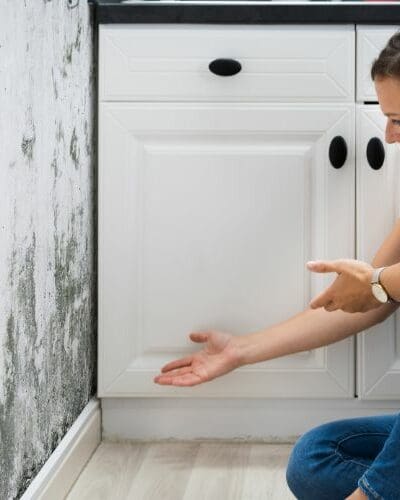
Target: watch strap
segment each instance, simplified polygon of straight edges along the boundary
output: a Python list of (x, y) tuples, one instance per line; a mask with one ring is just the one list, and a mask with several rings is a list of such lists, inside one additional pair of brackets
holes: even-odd
[(379, 280), (379, 277), (381, 273), (385, 268), (386, 270), (386, 266), (385, 266), (383, 267), (382, 267), (374, 269), (373, 270), (371, 278), (371, 284), (375, 284), (376, 283), (382, 285)]
[(371, 278), (371, 285), (374, 284), (379, 284), (383, 289), (386, 293), (388, 298), (388, 302), (393, 303), (398, 303), (400, 302), (396, 300), (391, 297), (385, 288), (380, 281), (380, 275), (383, 270), (388, 266), (386, 266), (374, 269), (373, 270)]

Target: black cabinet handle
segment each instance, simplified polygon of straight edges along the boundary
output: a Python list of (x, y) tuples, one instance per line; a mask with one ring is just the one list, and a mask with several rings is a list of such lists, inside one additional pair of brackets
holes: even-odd
[(369, 139), (366, 152), (368, 162), (371, 168), (375, 170), (379, 170), (382, 166), (384, 162), (385, 158), (385, 150), (383, 145), (380, 139), (376, 137)]
[(220, 76), (233, 76), (241, 71), (241, 63), (233, 59), (229, 59), (219, 58), (221, 59), (216, 59), (212, 61), (209, 65), (209, 70), (213, 73)]
[(347, 156), (347, 146), (346, 142), (343, 137), (337, 136), (332, 139), (329, 149), (329, 159), (333, 167), (337, 169), (341, 168), (344, 164), (346, 160)]

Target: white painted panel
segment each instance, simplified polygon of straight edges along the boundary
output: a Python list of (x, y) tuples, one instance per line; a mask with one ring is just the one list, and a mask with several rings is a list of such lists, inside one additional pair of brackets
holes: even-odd
[[(292, 397), (350, 397), (353, 393), (353, 343), (351, 338), (331, 346), (243, 368), (225, 377), (182, 393), (179, 389), (155, 385), (152, 379), (164, 363), (196, 348), (186, 337), (190, 331), (206, 328), (217, 328), (237, 334), (249, 333), (282, 320), (304, 309), (312, 297), (331, 281), (328, 275), (311, 275), (304, 267), (309, 259), (354, 257), (354, 195), (353, 106), (233, 104), (153, 104), (103, 103), (100, 107), (99, 228), (99, 396), (171, 395), (176, 394)], [(340, 134), (348, 140), (349, 152), (346, 164), (339, 171), (330, 166), (327, 153), (331, 138)]]
[(357, 26), (357, 101), (362, 102), (377, 101), (377, 98), (373, 82), (371, 79), (370, 73), (372, 64), (386, 44), (389, 39), (400, 27), (400, 26)]
[[(386, 153), (385, 162), (380, 170), (374, 170), (369, 166), (366, 156), (366, 149), (369, 140), (374, 137), (379, 137), (384, 145), (384, 132), (386, 119), (378, 106), (365, 106), (359, 105), (357, 113), (357, 258), (364, 261), (370, 262), (385, 238), (390, 232), (399, 214), (400, 201), (399, 178), (400, 155), (397, 145), (385, 145)], [(400, 343), (399, 312), (390, 317), (384, 322), (358, 335), (358, 396), (364, 399), (400, 399)]]
[(220, 439), (273, 442), (295, 442), (299, 436), (316, 426), (339, 419), (398, 413), (399, 401), (360, 401), (356, 399), (297, 399), (278, 399), (254, 398), (250, 399), (210, 398), (171, 398), (167, 399), (155, 398), (107, 398), (102, 398), (102, 418), (103, 440), (133, 440), (137, 441), (167, 439)]
[[(171, 25), (100, 25), (100, 46), (99, 97), (100, 101), (121, 100), (183, 101), (187, 100), (228, 101), (344, 101), (351, 102), (354, 98), (354, 43), (355, 39), (354, 26), (311, 27), (297, 26), (249, 26)], [(243, 67), (235, 76), (223, 77), (213, 74), (208, 67), (210, 62), (218, 58), (230, 58), (239, 61)]]

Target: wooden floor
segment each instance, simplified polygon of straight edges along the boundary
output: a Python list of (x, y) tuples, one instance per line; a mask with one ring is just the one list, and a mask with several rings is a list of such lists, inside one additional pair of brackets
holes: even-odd
[(289, 455), (293, 445), (253, 443), (231, 443), (209, 442), (118, 443), (112, 442), (102, 442), (93, 455), (68, 495), (66, 500), (159, 500), (240, 500), (286, 500), (296, 498), (290, 493), (285, 480), (285, 471)]

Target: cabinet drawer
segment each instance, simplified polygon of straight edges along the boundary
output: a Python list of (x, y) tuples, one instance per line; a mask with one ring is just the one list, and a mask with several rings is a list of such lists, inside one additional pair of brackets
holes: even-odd
[[(100, 29), (99, 92), (101, 101), (141, 101), (145, 100), (158, 101), (170, 100), (177, 101), (198, 100), (215, 101), (290, 101), (313, 102), (321, 101), (350, 102), (354, 100), (354, 52), (355, 35), (353, 26), (298, 26), (294, 27), (272, 26), (148, 25), (102, 25)], [(240, 72), (232, 76), (218, 76), (210, 71), (209, 65), (214, 59), (227, 58), (237, 60), (241, 65)]]
[(363, 102), (370, 101), (377, 101), (377, 98), (374, 86), (370, 76), (371, 66), (374, 60), (379, 54), (386, 44), (388, 40), (400, 27), (392, 26), (377, 27), (367, 26), (357, 27), (357, 101)]

